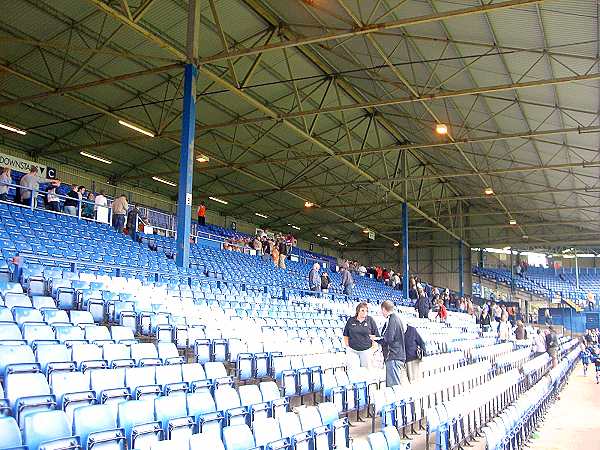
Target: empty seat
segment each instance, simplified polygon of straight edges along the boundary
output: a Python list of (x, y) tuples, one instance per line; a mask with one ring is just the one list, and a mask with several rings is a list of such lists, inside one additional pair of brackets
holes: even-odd
[(322, 424), (329, 427), (331, 444), (335, 447), (349, 447), (349, 424), (347, 418), (339, 418), (339, 413), (337, 407), (332, 402), (323, 402), (318, 405), (318, 408)]
[(12, 308), (13, 317), (16, 323), (20, 326), (26, 323), (33, 322), (43, 322), (43, 317), (40, 311), (36, 309), (31, 307), (16, 306)]
[(222, 385), (215, 389), (214, 396), (217, 409), (224, 412), (225, 425), (234, 425), (246, 423), (246, 417), (248, 413), (247, 408), (243, 407), (241, 404), (239, 396), (236, 390), (230, 386), (226, 385)]
[(69, 313), (70, 317), (70, 321), (73, 325), (77, 325), (81, 326), (86, 325), (93, 325), (94, 321), (92, 315), (87, 311), (83, 311), (71, 310)]
[(95, 344), (75, 343), (72, 347), (72, 357), (78, 368), (83, 371), (95, 368), (106, 368), (108, 363), (103, 359), (102, 348)]
[(317, 407), (310, 406), (300, 410), (298, 413), (302, 430), (310, 434), (315, 448), (329, 448), (329, 427), (323, 424)]
[(199, 363), (186, 363), (181, 365), (182, 374), (182, 378), (184, 382), (188, 383), (189, 388), (192, 392), (200, 390), (207, 390), (212, 384), (206, 377), (204, 370)]
[(269, 381), (271, 382), (263, 382), (259, 383), (259, 388), (262, 395), (263, 401), (269, 403), (271, 410), (271, 416), (275, 417), (286, 412), (289, 402), (286, 398), (282, 398), (278, 387), (275, 382)]
[(50, 411), (42, 411), (27, 415), (24, 420), (23, 435), (25, 443), (30, 450), (38, 450), (39, 448), (50, 449), (63, 449), (78, 448), (79, 444), (79, 438), (71, 436), (71, 428), (66, 415), (63, 411), (56, 410)]
[(43, 323), (24, 323), (22, 326), (22, 334), (27, 343), (33, 347), (36, 348), (39, 344), (56, 343), (54, 329), (53, 331), (52, 327), (42, 322)]
[(134, 337), (133, 331), (129, 328), (124, 326), (112, 326), (110, 330), (112, 340), (118, 343), (132, 344), (138, 342)]
[(282, 437), (288, 439), (293, 448), (297, 449), (304, 448), (308, 448), (308, 447), (312, 441), (312, 437), (309, 433), (303, 432), (299, 417), (296, 413), (290, 412), (285, 412), (280, 414), (277, 419)]
[(170, 342), (157, 342), (158, 356), (162, 360), (163, 364), (182, 364), (184, 361), (184, 357), (180, 356), (175, 344)]
[(393, 426), (387, 426), (382, 430), (386, 439), (387, 445), (389, 450), (402, 450), (402, 444), (400, 436), (397, 429)]
[(253, 449), (256, 445), (250, 428), (244, 424), (228, 426), (223, 429), (223, 441), (226, 450), (244, 450)]
[(161, 394), (161, 387), (157, 385), (155, 377), (155, 366), (147, 366), (145, 367), (141, 367), (125, 368), (125, 383), (131, 393), (133, 398), (138, 400), (143, 399), (151, 399)]
[(135, 365), (135, 361), (131, 357), (130, 348), (126, 345), (122, 343), (107, 343), (102, 346), (103, 352), (103, 358), (107, 363), (109, 367), (132, 367)]
[(111, 369), (94, 369), (89, 371), (91, 389), (96, 393), (96, 401), (103, 404), (108, 403), (114, 404), (129, 399), (130, 394), (128, 389), (125, 386), (125, 368), (115, 368)]
[(55, 399), (51, 392), (50, 388), (44, 374), (40, 372), (28, 373), (17, 373), (8, 373), (5, 378), (5, 395), (12, 409), (13, 415), (21, 427), (25, 416), (26, 415), (36, 411), (51, 409), (56, 405)]
[(19, 344), (25, 343), (22, 336), (20, 329), (16, 323), (0, 323), (0, 345), (4, 345)]
[(22, 440), (21, 433), (19, 427), (17, 423), (13, 417), (0, 417), (0, 449), (10, 449), (20, 447), (22, 444)]
[(86, 406), (95, 403), (96, 395), (90, 390), (89, 374), (80, 372), (53, 372), (50, 376), (50, 383), (52, 392), (56, 399), (58, 408), (63, 410), (67, 415), (68, 421), (71, 422), (74, 409), (81, 406)]
[(268, 448), (275, 450), (275, 449), (288, 447), (288, 439), (283, 438), (277, 421), (273, 418), (259, 418), (253, 422), (252, 428), (255, 444), (257, 447)]
[(45, 308), (41, 310), (44, 321), (50, 325), (63, 324), (70, 324), (69, 318), (66, 311), (58, 309), (53, 309)]
[(186, 397), (182, 395), (173, 395), (175, 396), (159, 397), (154, 399), (154, 411), (156, 419), (160, 422), (166, 439), (177, 439), (188, 438), (194, 432), (194, 421), (188, 414)]
[(84, 330), (76, 326), (70, 325), (54, 325), (55, 332), (56, 338), (60, 343), (65, 343), (69, 344), (77, 342), (81, 343), (85, 343), (84, 336)]
[(251, 421), (261, 418), (265, 418), (269, 416), (271, 409), (269, 402), (264, 402), (259, 387), (256, 385), (243, 385), (238, 388), (241, 405), (247, 407), (251, 416)]
[(193, 434), (189, 439), (189, 450), (204, 450), (208, 449), (213, 450), (225, 450), (223, 443), (221, 440), (220, 436), (216, 436), (211, 434), (205, 433)]
[(161, 386), (165, 395), (168, 395), (174, 392), (186, 393), (188, 389), (188, 384), (183, 381), (181, 367), (178, 363), (165, 366), (157, 366), (155, 370), (156, 383)]
[(101, 326), (97, 325), (91, 326), (85, 326), (85, 339), (92, 343), (112, 342), (111, 336), (109, 331), (106, 326)]
[(87, 450), (92, 448), (97, 444), (102, 443), (101, 448), (113, 449), (117, 449), (121, 450), (125, 448), (125, 436), (122, 429), (117, 428), (116, 419), (114, 413), (108, 405), (91, 405), (89, 406), (83, 406), (75, 409), (73, 415), (73, 434), (80, 436), (81, 445), (83, 450)]
[(138, 366), (157, 365), (161, 365), (161, 362), (158, 356), (157, 350), (154, 344), (150, 343), (136, 343), (131, 346), (131, 355), (134, 360)]
[(213, 397), (208, 391), (200, 391), (199, 392), (189, 393), (186, 397), (188, 411), (188, 415), (192, 416), (197, 424), (197, 428), (199, 432), (216, 436), (220, 438), (222, 426), (223, 416), (221, 412), (217, 410)]
[(0, 377), (5, 378), (7, 374), (18, 371), (28, 371), (32, 372), (40, 369), (38, 365), (37, 366), (33, 350), (28, 345), (0, 345)]
[(54, 309), (56, 308), (56, 304), (53, 298), (49, 296), (32, 296), (32, 304), (34, 308), (38, 309), (47, 308)]
[(118, 426), (124, 430), (127, 441), (128, 449), (141, 448), (147, 448), (150, 444), (158, 441), (162, 434), (162, 428), (160, 423), (155, 420), (154, 411), (154, 406), (152, 401), (138, 400), (132, 400), (118, 403), (118, 411), (117, 418)]
[(40, 365), (41, 369), (47, 376), (54, 371), (72, 371), (76, 369), (75, 363), (71, 360), (71, 351), (65, 344), (45, 344), (36, 347), (36, 351), (35, 352), (37, 361)]

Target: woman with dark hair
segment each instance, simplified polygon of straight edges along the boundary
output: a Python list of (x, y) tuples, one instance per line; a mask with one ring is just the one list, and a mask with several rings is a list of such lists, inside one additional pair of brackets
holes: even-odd
[(357, 305), (355, 316), (349, 318), (343, 331), (344, 342), (350, 351), (358, 355), (361, 367), (369, 367), (371, 362), (375, 337), (381, 336), (374, 319), (368, 315), (368, 303), (362, 302)]

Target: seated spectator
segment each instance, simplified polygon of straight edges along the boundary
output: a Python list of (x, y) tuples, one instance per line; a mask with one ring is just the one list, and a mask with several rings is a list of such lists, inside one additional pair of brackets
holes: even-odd
[(8, 167), (3, 167), (0, 172), (0, 201), (8, 201), (8, 194), (9, 188), (8, 184), (12, 184), (11, 169)]
[(358, 268), (358, 273), (359, 275), (364, 277), (367, 273), (367, 270), (365, 266), (361, 264)]

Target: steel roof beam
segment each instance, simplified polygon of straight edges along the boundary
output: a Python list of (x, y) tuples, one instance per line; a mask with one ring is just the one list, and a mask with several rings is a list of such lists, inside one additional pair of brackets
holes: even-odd
[[(199, 70), (207, 78), (225, 88), (267, 116), (277, 120), (283, 125), (299, 136), (313, 144), (337, 159), (353, 171), (388, 193), (392, 197), (399, 201), (406, 201), (400, 195), (375, 179), (375, 178), (343, 157), (337, 157), (334, 150), (293, 123), (285, 119), (279, 119), (278, 113), (219, 76), (205, 66), (200, 66)], [(124, 23), (134, 30), (143, 35), (146, 39), (184, 59), (186, 54), (150, 31), (142, 27), (100, 0), (87, 0), (119, 21)], [(414, 205), (409, 203), (410, 208), (456, 239), (462, 240), (462, 238), (422, 210)], [(520, 4), (527, 3), (537, 3), (529, 0), (515, 2)], [(273, 184), (261, 178), (253, 176), (268, 184)], [(285, 190), (296, 197), (302, 198), (290, 191)], [(363, 228), (360, 224), (350, 221), (357, 226)], [(388, 239), (393, 240), (392, 238), (382, 235)], [(464, 245), (469, 245), (466, 241)], [(332, 211), (336, 215), (340, 215)]]

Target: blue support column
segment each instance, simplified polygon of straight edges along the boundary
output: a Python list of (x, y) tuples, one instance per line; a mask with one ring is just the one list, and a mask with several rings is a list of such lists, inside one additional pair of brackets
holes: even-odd
[(194, 157), (195, 120), (196, 106), (196, 92), (197, 68), (192, 64), (187, 63), (184, 70), (184, 88), (183, 115), (181, 137), (180, 166), (179, 173), (177, 213), (176, 265), (180, 267), (189, 267), (190, 240), (191, 220), (192, 188)]
[(459, 274), (458, 275), (459, 294), (460, 298), (464, 296), (464, 248), (463, 243), (460, 239), (458, 242), (458, 270)]
[(402, 246), (403, 252), (402, 252), (403, 294), (405, 300), (409, 300), (409, 248), (408, 217), (408, 206), (406, 202), (402, 202)]

